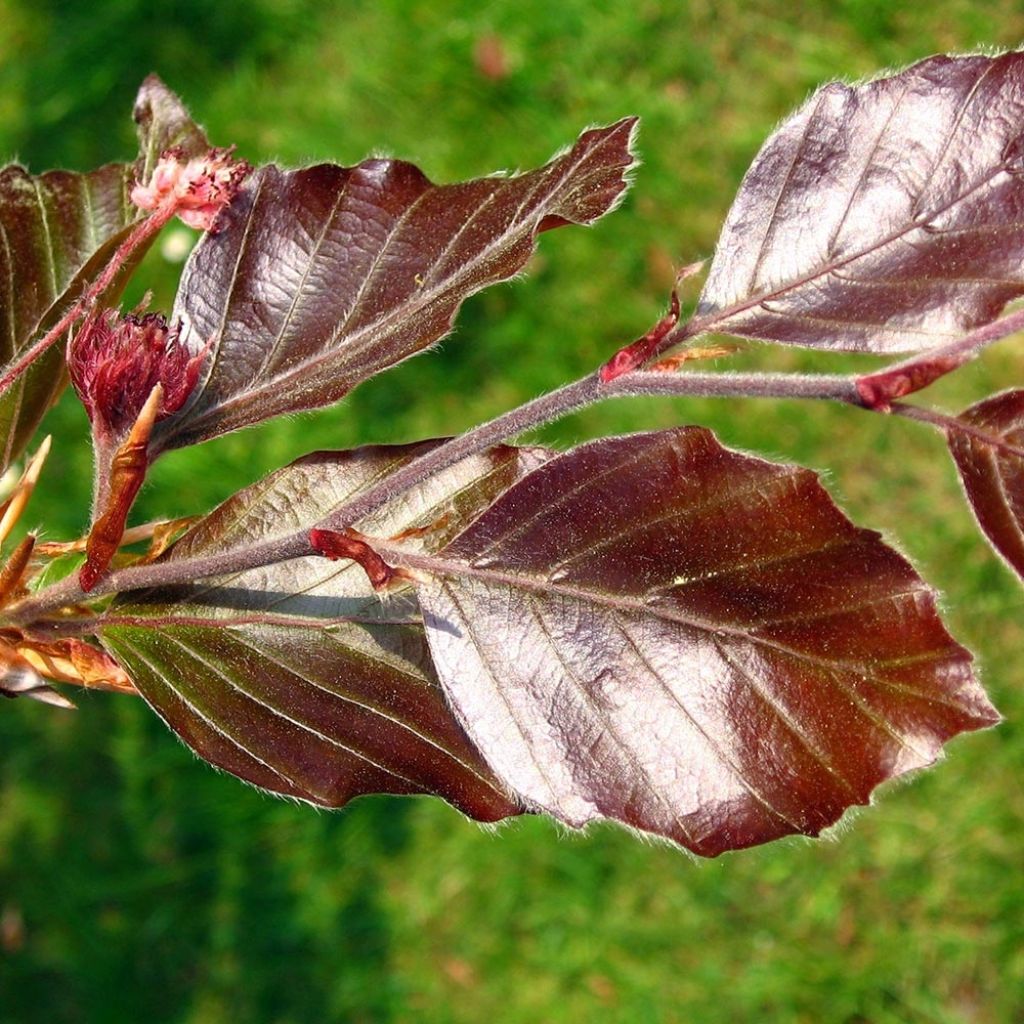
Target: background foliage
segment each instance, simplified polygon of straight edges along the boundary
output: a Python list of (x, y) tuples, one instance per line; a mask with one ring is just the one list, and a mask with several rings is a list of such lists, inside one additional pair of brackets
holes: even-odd
[[(918, 425), (837, 409), (770, 403), (648, 401), (601, 406), (547, 431), (544, 439), (566, 443), (605, 432), (701, 421), (730, 444), (829, 468), (830, 489), (856, 521), (896, 536), (926, 577), (944, 591), (953, 633), (979, 651), (986, 685), (1008, 720), (1000, 729), (954, 742), (947, 762), (841, 827), (839, 842), (793, 840), (703, 864), (610, 827), (569, 839), (541, 820), (520, 820), (493, 836), (434, 800), (364, 799), (337, 815), (274, 801), (202, 766), (136, 701), (94, 695), (72, 716), (21, 700), (0, 708), (0, 1020), (62, 1022), (525, 1021), (700, 1021), (989, 1022), (1024, 1020), (1024, 771), (1021, 594), (974, 532), (941, 440)], [(58, 163), (82, 169), (133, 154), (130, 103), (144, 74), (157, 70), (221, 143), (234, 142), (249, 160), (355, 160), (380, 150), (416, 161), (437, 181), (541, 163), (586, 125), (641, 114), (643, 166), (626, 207), (594, 230), (548, 234), (528, 279), (472, 299), (451, 342), (358, 389), (341, 407), (170, 455), (157, 466), (136, 515), (198, 512), (303, 451), (455, 432), (589, 369), (659, 316), (676, 264), (709, 254), (739, 179), (770, 127), (824, 79), (862, 77), (937, 51), (1021, 44), (1024, 13), (1008, 0), (906, 6), (872, 0), (794, 7), (780, 0), (594, 5), (582, 0), (426, 4), (276, 0), (75, 4), (63, 0), (0, 0), (0, 158), (17, 156), (36, 171)], [(89, 483), (85, 416), (67, 399), (50, 417), (59, 440), (32, 512), (52, 536), (80, 532)], [(1020, 378), (1021, 344), (1009, 341), (935, 391), (955, 409)], [(135, 295), (150, 287), (167, 309), (185, 237), (173, 227), (148, 261)], [(753, 352), (745, 365), (818, 366), (806, 352)]]

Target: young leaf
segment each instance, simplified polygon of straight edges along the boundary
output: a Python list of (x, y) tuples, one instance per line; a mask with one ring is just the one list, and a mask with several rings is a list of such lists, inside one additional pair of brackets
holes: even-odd
[(457, 716), (497, 776), (527, 804), (575, 827), (606, 817), (669, 838), (707, 857), (793, 833), (817, 834), (885, 780), (934, 761), (949, 737), (994, 723), (998, 717), (972, 675), (969, 653), (950, 638), (936, 613), (934, 596), (906, 561), (870, 531), (858, 529), (843, 516), (811, 472), (727, 451), (706, 429), (692, 428), (593, 442), (548, 462), (511, 489), (440, 553), (406, 562), (433, 579), (417, 588), (436, 669)]
[(223, 218), (223, 228), (200, 241), (186, 267), (174, 310), (195, 351), (213, 340), (209, 377), (183, 412), (157, 427), (157, 443), (163, 448), (187, 445), (284, 413), (319, 407), (336, 401), (363, 380), (435, 343), (449, 331), (462, 300), (486, 286), (512, 277), (526, 266), (539, 231), (569, 223), (590, 224), (614, 207), (625, 191), (636, 118), (627, 118), (611, 126), (582, 133), (573, 148), (538, 170), (511, 177), (489, 177), (455, 185), (435, 186), (413, 164), (376, 158), (350, 168), (326, 164), (290, 172), (269, 165), (254, 173)]
[(746, 175), (723, 230), (691, 331), (695, 328), (814, 347), (875, 352), (917, 351), (949, 343), (970, 329), (994, 319), (1009, 300), (1024, 293), (1024, 107), (1024, 53), (1008, 53), (1001, 56), (933, 57), (893, 76), (853, 87), (834, 82), (820, 90), (768, 140)]
[[(35, 177), (17, 164), (0, 170), (0, 365), (9, 366), (30, 348), (31, 343), (51, 327), (99, 274), (140, 215), (127, 198), (138, 174), (147, 174), (157, 155), (171, 145), (208, 148), (205, 138), (176, 98), (154, 75), (144, 81), (134, 107), (141, 153), (137, 164), (110, 164), (87, 174), (55, 170)], [(44, 414), (66, 384), (61, 347), (55, 346), (36, 360), (0, 398), (0, 472), (23, 451)], [(142, 251), (102, 298), (113, 303)]]
[(211, 145), (202, 129), (196, 125), (180, 100), (156, 75), (151, 74), (143, 82), (137, 95), (133, 111), (140, 145), (140, 154), (135, 168), (137, 181), (147, 181), (162, 154), (171, 149), (177, 149), (185, 159), (202, 156), (210, 150)]
[[(966, 495), (982, 531), (999, 554), (1003, 556), (1019, 577), (1024, 578), (1024, 391), (1017, 389), (994, 396), (966, 410), (959, 419), (976, 430), (949, 430), (948, 443), (962, 480)], [(985, 434), (992, 436), (991, 443), (985, 440)]]
[[(415, 600), (410, 591), (381, 600), (357, 565), (311, 555), (229, 577), (127, 595), (113, 609), (100, 635), (105, 646), (125, 666), (143, 696), (190, 747), (207, 760), (262, 788), (336, 807), (363, 793), (435, 793), (476, 819), (491, 820), (519, 813), (450, 714), (432, 668)], [(310, 455), (235, 496), (187, 533), (165, 559), (201, 576), (201, 562), (211, 555), (261, 544), (313, 525), (361, 491), (432, 446), (427, 444)], [(537, 450), (502, 447), (460, 463), (361, 522), (359, 528), (384, 536), (402, 533), (413, 548), (434, 551), (543, 457)]]

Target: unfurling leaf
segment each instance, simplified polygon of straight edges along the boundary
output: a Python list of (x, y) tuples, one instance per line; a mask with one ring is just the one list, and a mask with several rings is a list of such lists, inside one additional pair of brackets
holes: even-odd
[[(0, 366), (10, 366), (45, 330), (59, 322), (61, 316), (100, 272), (141, 214), (128, 200), (137, 175), (145, 175), (160, 152), (172, 145), (190, 150), (201, 141), (207, 149), (209, 145), (174, 95), (153, 75), (142, 84), (135, 107), (141, 154), (136, 164), (110, 164), (87, 174), (55, 170), (35, 177), (19, 165), (0, 169)], [(66, 382), (61, 349), (56, 345), (35, 361), (0, 399), (0, 472), (19, 455)], [(102, 298), (109, 304), (116, 300), (129, 274), (143, 254), (141, 250)]]
[(158, 426), (156, 436), (163, 449), (193, 443), (285, 413), (311, 409), (336, 401), (363, 380), (432, 345), (449, 331), (461, 301), (488, 285), (512, 277), (526, 266), (539, 231), (569, 223), (590, 224), (614, 207), (624, 193), (636, 120), (631, 118), (605, 128), (586, 131), (569, 151), (538, 170), (512, 177), (492, 177), (437, 187), (410, 163), (375, 159), (350, 168), (326, 164), (290, 172), (267, 165), (253, 174), (212, 235), (197, 245), (185, 270), (174, 310), (194, 351), (212, 343), (212, 366), (192, 402), (176, 417)]
[(972, 674), (970, 654), (950, 638), (936, 612), (933, 594), (908, 563), (873, 532), (856, 528), (841, 513), (810, 471), (763, 461), (722, 448), (708, 431), (696, 427), (594, 442), (552, 460), (515, 485), (442, 551), (408, 563), (434, 577), (418, 589), (436, 671), (463, 726), (498, 778), (531, 808), (546, 811), (573, 827), (607, 817), (671, 839), (708, 857), (792, 833), (817, 834), (881, 782), (934, 761), (948, 737), (994, 723), (998, 718)]
[[(414, 596), (409, 590), (380, 599), (360, 565), (312, 555), (226, 577), (127, 595), (109, 613), (101, 640), (128, 670), (145, 699), (201, 757), (260, 787), (336, 807), (363, 793), (435, 793), (477, 819), (492, 820), (519, 812), (450, 714), (432, 668)], [(200, 577), (203, 558), (272, 543), (298, 529), (309, 529), (354, 496), (435, 444), (424, 444), (311, 455), (241, 492), (189, 531), (163, 559), (181, 567), (183, 579)], [(544, 457), (539, 450), (502, 447), (465, 461), (431, 479), (357, 525), (372, 536), (403, 536), (407, 548), (434, 551)]]
[(960, 418), (969, 429), (948, 431), (948, 443), (962, 480), (967, 497), (982, 531), (995, 549), (1020, 577), (1024, 579), (1024, 390), (1017, 389), (996, 395), (966, 410)]
[(211, 149), (211, 145), (203, 131), (193, 120), (179, 98), (155, 75), (150, 74), (143, 82), (136, 97), (133, 113), (140, 144), (140, 153), (135, 168), (137, 181), (148, 181), (162, 155), (169, 150), (174, 150), (187, 160), (202, 156)]
[(1008, 53), (1001, 56), (932, 57), (897, 74), (856, 87), (833, 83), (820, 90), (769, 139), (746, 175), (723, 230), (692, 328), (822, 348), (876, 352), (920, 351), (951, 342), (969, 330), (994, 319), (1008, 301), (1024, 293), (1024, 53)]

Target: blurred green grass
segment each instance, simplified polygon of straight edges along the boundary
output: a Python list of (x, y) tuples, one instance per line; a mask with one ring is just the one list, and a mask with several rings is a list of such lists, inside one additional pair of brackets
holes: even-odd
[[(940, 439), (916, 425), (839, 409), (782, 403), (649, 401), (603, 405), (542, 432), (561, 445), (599, 434), (700, 421), (731, 444), (827, 469), (829, 486), (852, 516), (895, 537), (944, 597), (953, 632), (978, 651), (985, 680), (1007, 723), (953, 744), (944, 765), (886, 793), (820, 844), (795, 839), (703, 864), (610, 827), (572, 838), (536, 819), (485, 832), (434, 800), (363, 799), (337, 815), (272, 800), (198, 763), (136, 702), (93, 695), (74, 716), (18, 701), (0, 707), (0, 1020), (15, 1022), (376, 1022), (747, 1021), (962, 1024), (1024, 1021), (1024, 819), (1020, 591), (975, 534)], [(599, 5), (583, 2), (318, 3), (311, 0), (75, 4), (60, 0), (0, 0), (0, 158), (16, 155), (37, 171), (58, 163), (83, 168), (132, 154), (130, 106), (137, 83), (153, 69), (184, 97), (217, 143), (235, 142), (249, 159), (354, 161), (373, 151), (413, 158), (438, 181), (539, 164), (589, 124), (640, 113), (644, 163), (625, 207), (593, 230), (545, 234), (529, 277), (468, 302), (452, 340), (359, 389), (335, 410), (281, 422), (167, 457), (140, 500), (139, 517), (198, 512), (305, 450), (453, 433), (585, 371), (659, 316), (675, 265), (708, 254), (743, 171), (770, 128), (823, 79), (860, 77), (939, 51), (1020, 44), (1024, 13), (1016, 3), (947, 1), (910, 7), (874, 0), (795, 6), (777, 0)], [(49, 417), (58, 443), (30, 514), (54, 536), (79, 532), (90, 483), (82, 412), (66, 400)], [(953, 409), (1019, 379), (1022, 346), (1010, 341), (935, 391)], [(155, 251), (135, 286), (169, 307), (178, 266)], [(824, 364), (813, 353), (753, 351), (747, 364), (810, 369)], [(495, 40), (506, 68), (492, 79), (479, 68), (482, 40)]]

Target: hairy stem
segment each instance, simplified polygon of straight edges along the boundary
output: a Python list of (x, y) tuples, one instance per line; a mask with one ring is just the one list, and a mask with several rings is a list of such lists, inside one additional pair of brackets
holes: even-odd
[(958, 417), (933, 410), (903, 403), (893, 403), (891, 409), (893, 413), (918, 422), (927, 423), (947, 435), (953, 432), (965, 434), (1008, 455), (1024, 459), (1024, 448), (1011, 442), (1006, 438), (975, 424), (968, 423)]
[[(627, 373), (604, 385), (596, 372), (490, 420), (415, 459), (314, 526), (326, 529), (344, 529), (429, 477), (470, 456), (531, 429), (555, 421), (576, 410), (605, 399), (633, 396), (744, 397), (819, 399), (861, 405), (853, 377), (822, 375), (715, 373), (668, 373), (642, 371)], [(242, 550), (186, 560), (126, 567), (99, 580), (89, 598), (239, 572), (312, 554), (308, 528), (286, 536), (253, 545)], [(75, 579), (69, 577), (10, 608), (4, 617), (13, 624), (30, 623), (87, 597)]]
[(865, 405), (885, 411), (894, 399), (922, 390), (976, 357), (982, 348), (996, 341), (1001, 340), (1024, 329), (1024, 308), (974, 330), (951, 344), (924, 352), (859, 378), (856, 385)]

